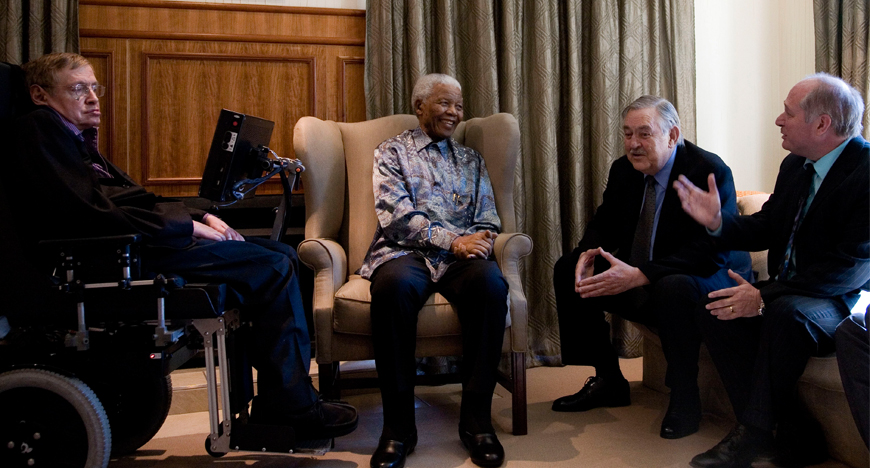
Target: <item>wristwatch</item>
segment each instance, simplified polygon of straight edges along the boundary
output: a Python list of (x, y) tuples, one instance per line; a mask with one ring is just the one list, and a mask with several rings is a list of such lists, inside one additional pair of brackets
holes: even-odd
[(763, 316), (765, 311), (765, 304), (762, 298), (759, 306), (758, 309), (758, 316)]

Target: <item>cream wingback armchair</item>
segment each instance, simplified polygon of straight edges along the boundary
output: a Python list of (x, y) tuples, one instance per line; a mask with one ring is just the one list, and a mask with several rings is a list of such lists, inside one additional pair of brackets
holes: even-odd
[[(340, 389), (377, 386), (372, 379), (341, 378), (339, 362), (374, 359), (371, 333), (369, 281), (353, 274), (361, 265), (377, 227), (372, 184), (373, 151), (383, 141), (419, 124), (415, 115), (396, 115), (359, 123), (343, 123), (303, 117), (294, 128), (294, 146), (296, 155), (306, 167), (303, 177), (306, 212), (305, 239), (297, 248), (301, 261), (315, 271), (313, 306), (316, 358), (319, 367), (320, 389), (327, 396), (338, 396)], [(527, 433), (526, 400), (527, 303), (522, 288), (518, 271), (519, 260), (532, 252), (532, 242), (529, 236), (517, 232), (513, 198), (513, 184), (520, 139), (517, 121), (512, 115), (503, 113), (460, 123), (453, 136), (459, 142), (480, 152), (485, 160), (492, 183), (503, 232), (495, 240), (494, 255), (509, 285), (510, 295), (510, 311), (504, 337), (503, 352), (510, 357), (509, 373), (500, 376), (500, 383), (512, 393), (513, 434), (520, 435)], [(455, 356), (462, 354), (460, 322), (452, 306), (439, 294), (433, 294), (419, 313), (416, 356)]]

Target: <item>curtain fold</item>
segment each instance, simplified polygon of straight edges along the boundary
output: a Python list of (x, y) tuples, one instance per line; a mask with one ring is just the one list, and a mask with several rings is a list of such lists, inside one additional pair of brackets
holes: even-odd
[[(506, 111), (517, 117), (521, 132), (521, 154), (514, 186), (518, 229), (533, 236), (535, 250), (523, 265), (524, 289), (530, 305), (530, 341), (532, 362), (536, 365), (560, 363), (559, 335), (552, 284), (552, 268), (559, 256), (575, 248), (593, 211), (601, 202), (610, 164), (623, 154), (621, 109), (642, 94), (656, 94), (671, 100), (679, 111), (684, 135), (691, 141), (695, 135), (694, 12), (692, 0), (410, 0), (368, 0), (365, 87), (368, 119), (412, 111), (410, 97), (415, 80), (426, 73), (439, 72), (455, 76), (462, 85), (466, 119)], [(627, 354), (636, 354), (640, 337)], [(614, 329), (634, 330), (617, 324)]]
[(0, 5), (0, 61), (21, 64), (50, 52), (79, 52), (78, 7), (78, 0), (9, 0)]
[(855, 87), (862, 93), (865, 103), (865, 107), (863, 136), (870, 139), (870, 112), (866, 108), (870, 99), (870, 59), (868, 59), (868, 44), (870, 44), (870, 0), (814, 0), (815, 58), (817, 72), (824, 72), (840, 77)]

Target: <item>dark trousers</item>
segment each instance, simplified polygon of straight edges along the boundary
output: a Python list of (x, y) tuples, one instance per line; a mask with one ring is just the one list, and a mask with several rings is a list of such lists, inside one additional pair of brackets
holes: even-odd
[(431, 294), (439, 292), (456, 308), (462, 328), (463, 357), (460, 371), (463, 391), (463, 400), (460, 424), (464, 418), (477, 418), (477, 423), (488, 426), (492, 394), (495, 387), (508, 307), (508, 285), (494, 261), (477, 259), (461, 260), (452, 264), (438, 282), (433, 282), (424, 260), (420, 255), (410, 254), (389, 261), (378, 267), (370, 278), (372, 334), (376, 364), (384, 411), (384, 431), (399, 437), (415, 429), (413, 393), (416, 373), (415, 349), (418, 313)]
[(188, 281), (222, 283), (228, 284), (227, 297), (229, 307), (238, 307), (242, 312), (242, 319), (253, 323), (252, 336), (249, 345), (249, 352), (252, 363), (257, 370), (258, 386), (257, 407), (264, 407), (277, 412), (286, 411), (291, 413), (309, 407), (317, 398), (309, 380), (310, 354), (310, 340), (297, 278), (298, 259), (294, 250), (285, 244), (257, 238), (247, 238), (247, 242), (231, 241), (218, 242), (202, 240), (186, 250), (153, 249), (143, 254), (145, 267), (148, 271), (177, 274)]
[(707, 279), (690, 275), (668, 275), (642, 288), (636, 288), (617, 295), (583, 299), (575, 290), (575, 269), (580, 253), (576, 250), (560, 258), (554, 268), (554, 289), (557, 303), (562, 357), (563, 364), (594, 366), (599, 376), (619, 372), (617, 353), (610, 342), (610, 326), (604, 315), (605, 311), (618, 315), (628, 320), (657, 328), (668, 365), (665, 383), (674, 391), (687, 390), (696, 392), (701, 335), (693, 318), (698, 303), (708, 292), (735, 285), (725, 270), (721, 270)]
[(848, 303), (841, 298), (831, 299), (790, 295), (779, 297), (767, 304), (764, 316), (723, 321), (712, 315), (701, 305), (697, 310), (699, 326), (712, 358), (724, 383), (739, 423), (767, 430), (773, 430), (777, 422), (794, 418), (798, 408), (796, 390), (798, 380), (811, 356), (828, 354), (834, 351), (833, 335), (837, 326), (849, 313), (849, 308), (855, 301)]
[(837, 328), (834, 337), (838, 364), (844, 391), (856, 424), (865, 443), (870, 449), (870, 442), (868, 438), (870, 431), (870, 411), (867, 406), (870, 402), (870, 335), (865, 321), (867, 316), (863, 311), (847, 317)]

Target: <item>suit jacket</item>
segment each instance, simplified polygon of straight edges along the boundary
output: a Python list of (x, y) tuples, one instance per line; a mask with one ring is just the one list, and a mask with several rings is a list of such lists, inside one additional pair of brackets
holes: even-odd
[[(723, 212), (736, 214), (736, 196), (731, 169), (716, 155), (706, 151), (687, 141), (678, 147), (659, 216), (651, 261), (638, 267), (651, 282), (672, 274), (690, 274), (706, 278), (726, 266), (748, 272), (748, 254), (741, 257), (735, 256), (735, 265), (730, 265), (728, 252), (718, 252), (705, 229), (685, 213), (672, 183), (681, 173), (699, 187), (707, 187), (707, 174), (714, 173), (716, 180)], [(602, 203), (588, 225), (583, 237), (574, 253), (577, 257), (585, 250), (600, 247), (626, 262), (629, 257), (645, 191), (644, 174), (634, 169), (627, 157), (623, 156), (612, 164)]]
[(4, 172), (5, 186), (17, 219), (27, 220), (18, 226), (23, 240), (34, 243), (42, 239), (87, 237), (134, 233), (142, 234), (147, 244), (176, 248), (183, 248), (192, 244), (192, 219), (201, 219), (203, 212), (186, 208), (180, 201), (168, 200), (147, 191), (114, 165), (107, 162), (108, 170), (115, 178), (99, 178), (91, 165), (92, 159), (100, 156), (91, 154), (85, 144), (66, 128), (56, 113), (50, 109), (42, 107), (22, 117), (13, 123), (9, 140), (11, 157)]
[[(850, 140), (820, 186), (794, 238), (794, 247), (797, 258), (794, 277), (781, 281), (771, 280), (759, 284), (763, 299), (768, 302), (780, 296), (793, 294), (824, 298), (831, 298), (856, 293), (858, 289), (867, 289), (870, 278), (870, 179), (870, 144), (859, 136)], [(797, 212), (802, 187), (796, 182), (801, 179), (805, 158), (791, 153), (782, 162), (772, 195), (757, 213), (749, 216), (724, 215), (720, 244), (727, 247), (753, 251), (768, 249), (768, 267), (772, 278), (777, 275), (784, 256)]]

